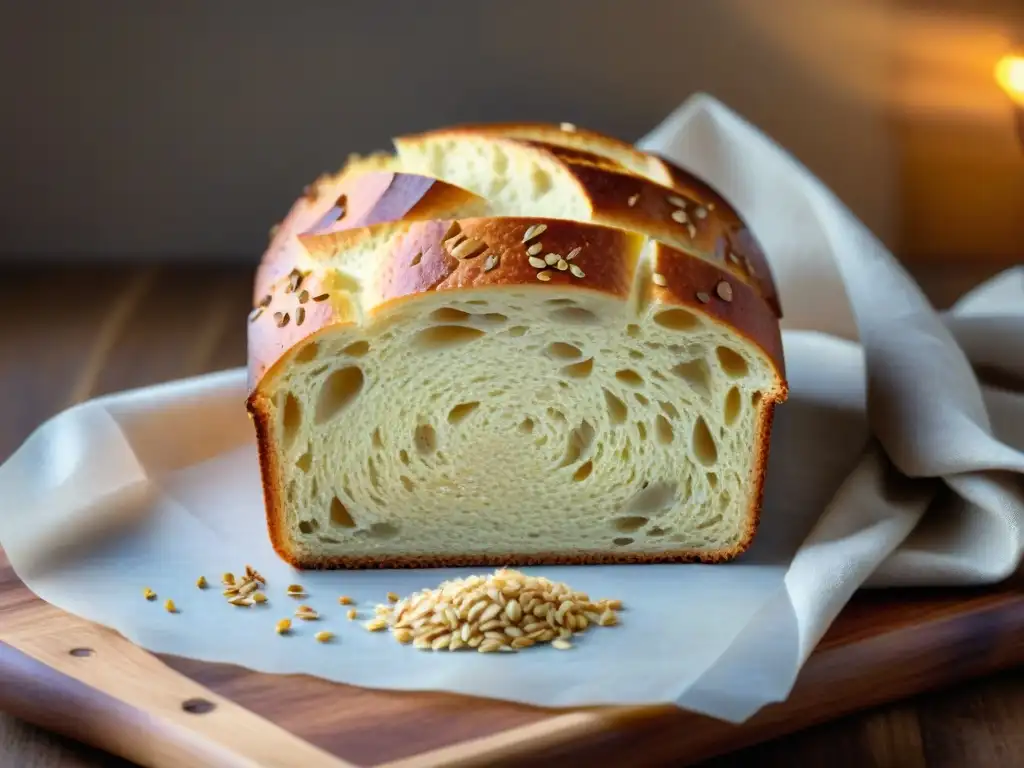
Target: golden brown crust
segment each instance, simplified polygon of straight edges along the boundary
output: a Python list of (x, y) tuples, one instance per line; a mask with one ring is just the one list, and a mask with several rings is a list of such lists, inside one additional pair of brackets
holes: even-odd
[(257, 272), (254, 288), (254, 303), (261, 301), (273, 285), (295, 267), (303, 249), (296, 237), (309, 233), (327, 233), (363, 227), (383, 222), (439, 218), (463, 212), (469, 216), (474, 210), (482, 214), (486, 209), (486, 202), (464, 189), (427, 177), (365, 168), (365, 163), (356, 163), (335, 176), (324, 176), (309, 187), (309, 193), (294, 204), (292, 209), (275, 231)]
[(246, 406), (255, 427), (258, 456), (262, 481), (264, 502), (269, 537), (275, 551), (282, 560), (298, 567), (298, 554), (291, 549), (284, 525), (286, 517), (283, 502), (285, 496), (281, 481), (282, 474), (271, 439), (271, 415), (269, 399), (257, 391), (253, 391), (247, 400)]
[(660, 163), (659, 159), (640, 150), (627, 142), (567, 123), (559, 125), (534, 122), (466, 124), (443, 130), (447, 132), (506, 138), (528, 143), (543, 144), (564, 159), (604, 165), (609, 168), (634, 174), (663, 185), (669, 185), (672, 179), (671, 172)]
[[(600, 165), (608, 169), (633, 174), (670, 189), (684, 197), (700, 202), (705, 209), (715, 210), (724, 235), (723, 246), (737, 257), (737, 264), (753, 274), (758, 281), (761, 294), (772, 307), (778, 317), (782, 316), (777, 289), (763, 250), (752, 232), (729, 201), (711, 185), (657, 154), (644, 152), (627, 142), (576, 126), (524, 122), (463, 125), (449, 130), (465, 134), (508, 138), (545, 148), (565, 161), (581, 165)], [(611, 161), (609, 166), (594, 160)]]
[(705, 206), (713, 205), (718, 213), (719, 223), (727, 234), (728, 246), (748, 271), (756, 278), (761, 290), (761, 295), (769, 302), (779, 319), (783, 316), (776, 285), (764, 251), (754, 234), (730, 202), (708, 183), (658, 155), (650, 155), (661, 163), (670, 175), (671, 181), (668, 185), (682, 194), (705, 201)]
[[(332, 285), (328, 272), (295, 270), (272, 287), (265, 307), (250, 323), (249, 373), (252, 387), (300, 341), (329, 325), (354, 322), (361, 314), (373, 314), (391, 302), (412, 298), (425, 292), (520, 285), (569, 287), (600, 292), (624, 300), (630, 297), (640, 255), (647, 238), (616, 228), (560, 220), (506, 217), (385, 224), (397, 232), (375, 258), (376, 275), (357, 298)], [(765, 302), (751, 288), (715, 265), (660, 243), (652, 243), (651, 270), (664, 278), (665, 286), (652, 283), (644, 300), (685, 307), (727, 326), (759, 347), (783, 376), (783, 354), (778, 323)], [(313, 261), (326, 259), (375, 234), (374, 227), (317, 235), (305, 235), (298, 239)], [(534, 259), (553, 253), (566, 257), (579, 249), (569, 264), (579, 270), (578, 274), (552, 266), (541, 270), (530, 264), (529, 248), (539, 242), (543, 247)], [(524, 243), (528, 230), (541, 227), (543, 232)], [(537, 278), (540, 272), (551, 278), (544, 283)], [(352, 304), (361, 301), (361, 310)]]
[[(568, 132), (516, 132), (513, 127), (506, 127), (513, 135), (544, 136), (548, 141), (537, 138), (508, 138), (500, 130), (472, 127), (448, 129), (394, 139), (398, 147), (420, 148), (435, 141), (464, 141), (483, 140), (534, 153), (538, 161), (559, 165), (572, 176), (591, 208), (590, 221), (652, 235), (690, 254), (709, 261), (730, 272), (738, 279), (753, 285), (777, 315), (781, 316), (776, 289), (762, 249), (736, 210), (715, 190), (701, 180), (661, 159), (632, 149), (630, 154), (643, 157), (668, 177), (669, 185), (658, 184), (646, 176), (629, 170), (599, 151), (617, 143), (611, 140), (580, 142), (594, 151), (550, 142), (553, 137), (565, 136)], [(591, 135), (576, 129), (571, 136)]]

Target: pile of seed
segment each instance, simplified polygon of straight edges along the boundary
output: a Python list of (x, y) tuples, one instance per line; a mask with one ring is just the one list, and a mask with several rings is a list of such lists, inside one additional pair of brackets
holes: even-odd
[[(229, 603), (238, 607), (249, 607), (255, 604), (265, 603), (267, 599), (265, 594), (259, 590), (265, 587), (266, 581), (252, 566), (246, 565), (244, 574), (238, 577), (229, 572), (222, 575), (222, 584), (225, 588), (222, 594), (227, 598)], [(205, 578), (201, 577), (197, 581), (197, 587), (204, 588), (206, 584)]]
[(377, 617), (365, 625), (369, 631), (389, 630), (397, 641), (424, 650), (447, 650), (474, 649), (483, 653), (499, 651), (512, 652), (538, 644), (550, 643), (556, 649), (567, 650), (572, 647), (571, 638), (595, 625), (612, 626), (618, 624), (618, 611), (622, 606), (619, 600), (591, 600), (587, 594), (575, 591), (566, 584), (526, 575), (516, 570), (503, 569), (487, 576), (476, 576), (444, 582), (437, 588), (418, 592), (410, 596), (376, 608)]

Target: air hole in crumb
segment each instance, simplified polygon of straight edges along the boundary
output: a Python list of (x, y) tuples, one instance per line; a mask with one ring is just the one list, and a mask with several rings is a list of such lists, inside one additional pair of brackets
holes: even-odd
[(559, 467), (565, 467), (576, 463), (580, 458), (588, 453), (592, 445), (596, 433), (592, 425), (586, 420), (582, 420), (579, 426), (572, 430), (568, 437), (566, 452)]
[(315, 498), (320, 495), (319, 494), (318, 479), (314, 476), (311, 481), (310, 490), (310, 497)]
[(645, 532), (648, 537), (659, 537), (664, 535), (669, 532), (670, 529), (667, 529), (655, 526)]
[(286, 449), (290, 447), (294, 442), (301, 428), (302, 420), (302, 411), (300, 401), (289, 391), (285, 399), (283, 410), (282, 428), (283, 430), (283, 442)]
[(322, 535), (318, 535), (317, 538), (320, 542), (330, 544), (340, 544), (341, 542), (337, 539), (330, 537)]
[(539, 197), (547, 193), (552, 188), (552, 179), (550, 174), (539, 166), (534, 168), (530, 175), (530, 179), (532, 184), (534, 196)]
[(302, 363), (310, 362), (316, 358), (319, 352), (319, 343), (314, 341), (306, 344), (301, 348), (295, 356), (295, 362)]
[(330, 522), (332, 526), (344, 528), (352, 528), (356, 527), (356, 523), (346, 507), (337, 497), (333, 497), (330, 506)]
[(655, 323), (667, 329), (677, 331), (685, 331), (694, 329), (700, 327), (701, 323), (700, 319), (692, 313), (686, 310), (679, 308), (661, 311), (654, 316)]
[(569, 324), (584, 324), (597, 323), (599, 320), (597, 316), (589, 310), (579, 307), (565, 307), (551, 312), (551, 317), (554, 321)]
[(714, 466), (717, 462), (717, 447), (709, 428), (703, 417), (698, 417), (694, 425), (692, 439), (693, 452), (698, 461), (705, 466)]
[(528, 538), (535, 539), (540, 538), (541, 534), (538, 532), (530, 532), (527, 534)]
[(709, 485), (712, 489), (716, 488), (718, 484), (718, 478), (717, 473), (713, 472), (708, 472), (706, 475)]
[(648, 398), (642, 394), (638, 393), (635, 393), (634, 396), (638, 403), (644, 407), (649, 406), (650, 402)]
[(508, 329), (508, 334), (513, 337), (522, 337), (527, 333), (528, 329), (526, 326), (516, 325), (518, 326), (513, 326)]
[(446, 323), (454, 323), (463, 322), (470, 319), (471, 315), (463, 310), (451, 307), (442, 307), (431, 312), (430, 319), (437, 322)]
[(593, 461), (588, 460), (577, 469), (573, 476), (573, 480), (577, 482), (581, 482), (590, 476), (593, 471)]
[(547, 299), (544, 303), (551, 306), (575, 306), (575, 300), (568, 298), (553, 298), (551, 299)]
[(574, 345), (563, 342), (553, 342), (547, 346), (547, 353), (550, 357), (565, 359), (576, 359), (582, 355), (581, 350)]
[(296, 462), (296, 466), (301, 472), (308, 473), (311, 467), (312, 457), (311, 452), (307, 451), (298, 458)]
[(728, 491), (723, 491), (718, 495), (717, 504), (720, 511), (725, 512), (728, 508), (731, 501), (731, 497)]
[(367, 459), (367, 467), (370, 484), (376, 489), (379, 489), (380, 485), (380, 481), (378, 472), (376, 468), (376, 465), (372, 458)]
[(478, 402), (465, 402), (455, 406), (448, 412), (447, 421), (451, 424), (458, 424), (470, 415), (481, 404)]
[(379, 450), (383, 448), (383, 442), (381, 432), (379, 427), (374, 430), (372, 437), (372, 445), (375, 450)]
[(346, 367), (333, 372), (326, 378), (321, 386), (317, 401), (314, 420), (317, 425), (322, 424), (332, 419), (343, 409), (353, 401), (360, 391), (364, 383), (364, 376), (362, 370), (357, 367)]
[(756, 410), (759, 406), (762, 398), (762, 393), (758, 391), (753, 393), (751, 400), (753, 406)]
[(640, 326), (635, 324), (628, 324), (626, 330), (627, 335), (633, 338), (640, 338), (642, 334)]
[(531, 418), (526, 418), (519, 424), (518, 428), (521, 433), (528, 434), (532, 433), (534, 429), (534, 422)]
[(491, 313), (487, 313), (481, 316), (480, 317), (484, 320), (491, 323), (498, 324), (503, 323), (508, 321), (508, 317), (501, 313), (493, 312)]
[(750, 370), (746, 361), (741, 355), (731, 348), (724, 346), (720, 346), (716, 348), (716, 354), (723, 371), (731, 378), (741, 378), (747, 375)]
[(423, 251), (418, 251), (411, 261), (409, 266), (416, 266), (420, 264), (423, 255)]
[(414, 443), (417, 451), (423, 454), (434, 453), (437, 449), (437, 439), (436, 432), (432, 426), (428, 424), (419, 424), (414, 431)]
[(672, 425), (663, 415), (659, 414), (656, 418), (655, 423), (658, 442), (662, 444), (668, 444), (672, 442), (674, 437), (674, 431)]
[(638, 350), (630, 350), (629, 353), (630, 358), (638, 360), (644, 358), (644, 354)]
[(642, 422), (638, 422), (636, 426), (640, 437), (641, 441), (646, 441), (647, 437), (647, 429), (646, 425)]
[(317, 367), (309, 372), (309, 378), (315, 378), (323, 373), (330, 367), (328, 364), (324, 364)]
[(675, 498), (677, 487), (675, 483), (665, 482), (658, 482), (649, 484), (633, 496), (623, 511), (631, 513), (642, 513), (648, 515), (658, 512), (672, 504)]
[(342, 354), (354, 357), (360, 357), (366, 355), (370, 349), (370, 345), (365, 339), (351, 343), (342, 349)]
[(369, 536), (373, 538), (386, 539), (391, 538), (397, 535), (399, 531), (396, 525), (389, 523), (382, 523), (378, 522), (371, 525), (369, 532)]
[(694, 526), (696, 530), (705, 530), (713, 527), (719, 524), (723, 519), (721, 514), (717, 514), (707, 519), (702, 521), (695, 526)]
[(549, 407), (547, 410), (548, 417), (554, 421), (557, 421), (563, 424), (567, 423), (567, 419), (564, 413), (557, 409)]
[(318, 525), (314, 526), (314, 521), (304, 520), (299, 523), (299, 528), (300, 532), (306, 535), (312, 534), (317, 527), (318, 529)]
[(412, 343), (426, 350), (435, 350), (449, 348), (469, 343), (485, 335), (485, 332), (477, 328), (471, 327), (451, 325), (439, 325), (419, 331), (413, 338)]
[(620, 537), (613, 540), (613, 544), (617, 546), (627, 546), (634, 543), (634, 539), (629, 537)]
[(331, 293), (341, 292), (346, 293), (357, 293), (361, 291), (361, 287), (359, 282), (355, 277), (340, 270), (336, 269), (327, 274), (324, 280), (324, 288)]
[(732, 387), (727, 393), (724, 404), (724, 419), (726, 424), (730, 426), (735, 423), (740, 413), (742, 405), (742, 401), (740, 393), (737, 387)]
[(415, 486), (413, 482), (409, 477), (403, 475), (399, 477), (403, 486), (407, 492), (411, 492), (414, 490)]
[(592, 372), (594, 364), (593, 358), (589, 358), (579, 362), (565, 367), (561, 370), (564, 374), (572, 378), (580, 379), (588, 377)]
[(622, 370), (616, 371), (615, 376), (617, 380), (629, 386), (640, 388), (644, 385), (644, 378), (638, 373), (631, 369), (624, 369)]
[(404, 449), (400, 449), (399, 455), (400, 461), (405, 465), (409, 465), (410, 461), (408, 452)]
[(671, 418), (679, 418), (679, 413), (676, 407), (672, 403), (665, 401), (660, 401), (659, 404), (663, 411)]
[(628, 461), (630, 457), (631, 453), (631, 445), (627, 442), (623, 447), (620, 452), (620, 458), (624, 461)]
[(710, 394), (711, 380), (709, 368), (703, 359), (699, 359), (677, 364), (672, 370), (674, 374), (688, 383), (699, 395), (706, 397)]
[(474, 299), (466, 302), (467, 305), (478, 306), (487, 306), (489, 301), (481, 299)]
[(661, 372), (657, 370), (648, 372), (651, 378), (660, 381), (666, 381), (667, 379), (665, 375)]
[(609, 416), (612, 424), (621, 424), (626, 420), (628, 413), (628, 409), (625, 403), (615, 395), (606, 389), (603, 390), (604, 395)]
[(649, 519), (643, 516), (630, 516), (617, 518), (613, 522), (613, 527), (618, 531), (624, 533), (632, 533), (638, 530), (648, 523)]

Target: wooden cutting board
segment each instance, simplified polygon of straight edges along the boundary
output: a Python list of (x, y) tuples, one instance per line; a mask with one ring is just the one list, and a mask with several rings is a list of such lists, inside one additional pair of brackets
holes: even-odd
[(740, 727), (666, 707), (618, 708), (555, 711), (453, 695), (370, 691), (303, 676), (273, 676), (232, 666), (150, 655), (111, 631), (46, 605), (21, 584), (0, 552), (0, 710), (148, 766), (382, 766), (397, 767), (543, 764), (573, 760), (636, 766), (692, 763), (860, 709), (1024, 662), (1024, 583), (1020, 578), (987, 590), (891, 591), (861, 594), (846, 608), (805, 667), (788, 702), (769, 707)]

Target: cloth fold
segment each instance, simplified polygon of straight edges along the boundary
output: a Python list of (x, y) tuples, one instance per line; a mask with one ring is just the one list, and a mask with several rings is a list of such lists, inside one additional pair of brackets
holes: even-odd
[[(979, 584), (1009, 577), (1021, 565), (1024, 504), (1024, 394), (998, 391), (979, 381), (978, 374), (1024, 375), (1024, 268), (1013, 269), (979, 287), (942, 317), (932, 308), (919, 287), (890, 253), (809, 171), (736, 114), (711, 97), (698, 94), (638, 143), (708, 180), (740, 210), (765, 249), (779, 285), (785, 329), (807, 328), (859, 341), (864, 353), (869, 425), (875, 438), (860, 464), (846, 480), (795, 557), (785, 579), (800, 620), (804, 658), (858, 586)], [(996, 400), (1003, 434), (994, 434), (990, 408)], [(954, 496), (929, 507), (944, 483)], [(906, 477), (884, 480), (895, 468)], [(936, 480), (914, 484), (909, 478)]]

